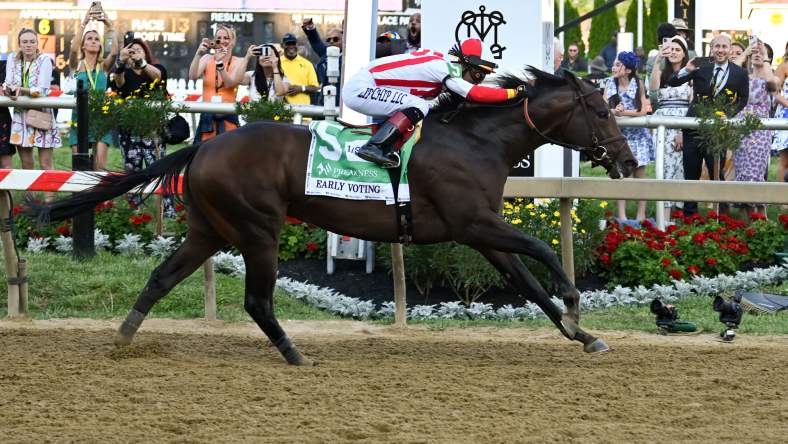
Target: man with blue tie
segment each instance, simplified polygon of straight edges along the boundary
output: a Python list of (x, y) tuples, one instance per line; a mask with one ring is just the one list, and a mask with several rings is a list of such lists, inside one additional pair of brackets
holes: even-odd
[[(696, 117), (695, 105), (702, 102), (706, 102), (721, 93), (729, 95), (735, 106), (733, 112), (727, 116), (732, 118), (747, 104), (749, 93), (749, 81), (747, 72), (736, 64), (728, 62), (731, 46), (731, 38), (723, 34), (714, 38), (711, 43), (711, 62), (700, 67), (700, 62), (697, 57), (689, 61), (686, 66), (672, 76), (668, 81), (668, 86), (678, 86), (692, 80), (693, 93), (694, 97), (686, 116)], [(696, 138), (697, 130), (683, 129), (683, 161), (685, 180), (697, 180), (701, 177), (702, 163), (705, 161), (710, 176), (713, 176), (713, 157)], [(697, 212), (697, 202), (684, 202), (684, 213), (689, 215)], [(720, 162), (720, 180), (723, 176), (724, 154), (716, 161)], [(729, 90), (731, 94), (727, 94), (725, 90)]]

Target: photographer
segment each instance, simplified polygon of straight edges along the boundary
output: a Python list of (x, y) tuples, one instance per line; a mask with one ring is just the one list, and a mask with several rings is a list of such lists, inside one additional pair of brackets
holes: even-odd
[[(203, 101), (209, 103), (236, 103), (237, 87), (247, 66), (243, 58), (232, 56), (232, 52), (237, 38), (234, 29), (225, 25), (218, 25), (214, 40), (204, 38), (200, 44), (189, 68), (189, 80), (203, 79)], [(217, 114), (203, 113), (200, 117), (198, 127), (195, 131), (195, 142), (211, 139), (217, 135), (235, 129), (239, 126), (238, 117), (232, 114)], [(213, 50), (213, 54), (208, 53)]]
[[(69, 59), (69, 67), (73, 76), (77, 81), (82, 80), (84, 85), (92, 91), (106, 91), (108, 86), (108, 77), (113, 68), (118, 48), (112, 23), (98, 4), (98, 8), (91, 8), (86, 14), (80, 26), (71, 43), (71, 51)], [(112, 134), (98, 135), (90, 133), (88, 142), (95, 144), (94, 153), (94, 169), (101, 170), (106, 168), (108, 147), (112, 142)], [(109, 49), (105, 55), (100, 35), (96, 29), (86, 29), (93, 21), (103, 23), (107, 42)], [(76, 121), (73, 119), (69, 131), (69, 142), (73, 152), (77, 152), (77, 140)]]
[(244, 65), (248, 65), (249, 61), (255, 60), (254, 70), (241, 73), (241, 79), (233, 78), (240, 83), (238, 84), (250, 86), (249, 91), (250, 100), (254, 101), (259, 100), (278, 101), (282, 101), (290, 86), (289, 82), (286, 77), (282, 74), (281, 66), (279, 62), (279, 53), (273, 46), (267, 45), (251, 45), (248, 50), (245, 58)]

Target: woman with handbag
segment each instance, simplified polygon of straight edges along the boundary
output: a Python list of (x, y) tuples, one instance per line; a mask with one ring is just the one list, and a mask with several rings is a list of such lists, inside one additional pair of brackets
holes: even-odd
[[(47, 95), (52, 84), (52, 61), (49, 56), (39, 53), (37, 34), (32, 29), (24, 28), (18, 34), (19, 51), (9, 57), (6, 67), (6, 81), (4, 85), (5, 94), (13, 99), (22, 96), (38, 97)], [(33, 147), (38, 147), (40, 168), (46, 170), (53, 169), (52, 149), (62, 146), (52, 109), (31, 109), (15, 108), (12, 118), (10, 142), (18, 148), (23, 169), (34, 169)]]
[[(82, 81), (84, 86), (91, 90), (106, 91), (108, 84), (108, 76), (112, 69), (118, 48), (117, 40), (110, 20), (102, 11), (96, 12), (88, 11), (71, 43), (71, 53), (69, 59), (69, 66), (74, 77), (78, 81)], [(112, 142), (112, 134), (106, 134), (97, 136), (90, 131), (89, 142), (94, 145), (94, 170), (102, 170), (106, 169), (108, 147)], [(104, 53), (101, 38), (96, 29), (84, 30), (93, 21), (103, 22), (108, 49), (107, 57), (103, 57)], [(69, 133), (69, 143), (73, 152), (77, 152), (77, 139), (76, 122), (72, 121)]]

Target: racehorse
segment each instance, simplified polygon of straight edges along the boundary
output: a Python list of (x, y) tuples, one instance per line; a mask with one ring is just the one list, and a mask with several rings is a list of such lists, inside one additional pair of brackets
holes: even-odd
[[(473, 105), (431, 113), (423, 123), (422, 136), (409, 161), (408, 170), (412, 206), (413, 242), (422, 244), (453, 241), (473, 247), (489, 260), (521, 296), (537, 304), (567, 338), (581, 342), (586, 352), (607, 351), (606, 343), (579, 328), (579, 293), (563, 271), (556, 253), (542, 241), (520, 232), (500, 217), (503, 189), (511, 167), (539, 146), (549, 142), (585, 152), (613, 178), (630, 175), (637, 163), (597, 88), (567, 71), (562, 78), (528, 66), (529, 81), (514, 75), (502, 75), (497, 81), (504, 89), (526, 84), (529, 98), (498, 105)], [(358, 201), (305, 195), (306, 170), (311, 134), (304, 126), (270, 121), (253, 123), (205, 142), (174, 152), (141, 171), (108, 176), (99, 185), (59, 201), (30, 208), (39, 221), (64, 219), (94, 208), (96, 204), (143, 186), (159, 183), (172, 193), (183, 170), (183, 195), (188, 206), (188, 232), (181, 246), (155, 269), (114, 338), (117, 346), (128, 345), (153, 305), (219, 250), (230, 245), (241, 251), (246, 267), (244, 308), (290, 364), (310, 364), (286, 335), (274, 315), (273, 295), (276, 278), (279, 234), (287, 215), (344, 235), (380, 242), (398, 242), (400, 228), (394, 206), (380, 201)], [(563, 313), (516, 255), (525, 254), (547, 265), (556, 281), (567, 312)]]

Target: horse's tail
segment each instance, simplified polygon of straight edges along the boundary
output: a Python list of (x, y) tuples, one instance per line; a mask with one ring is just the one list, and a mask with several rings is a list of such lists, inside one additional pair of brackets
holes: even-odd
[(199, 144), (195, 144), (172, 153), (151, 164), (148, 168), (134, 172), (101, 176), (99, 184), (80, 192), (74, 193), (71, 197), (46, 204), (35, 203), (28, 201), (28, 213), (39, 223), (45, 223), (62, 220), (87, 211), (91, 211), (100, 203), (119, 196), (136, 188), (136, 193), (143, 194), (143, 189), (149, 185), (161, 186), (165, 194), (171, 194), (177, 197), (177, 186), (180, 172), (188, 166), (196, 154), (199, 148)]

